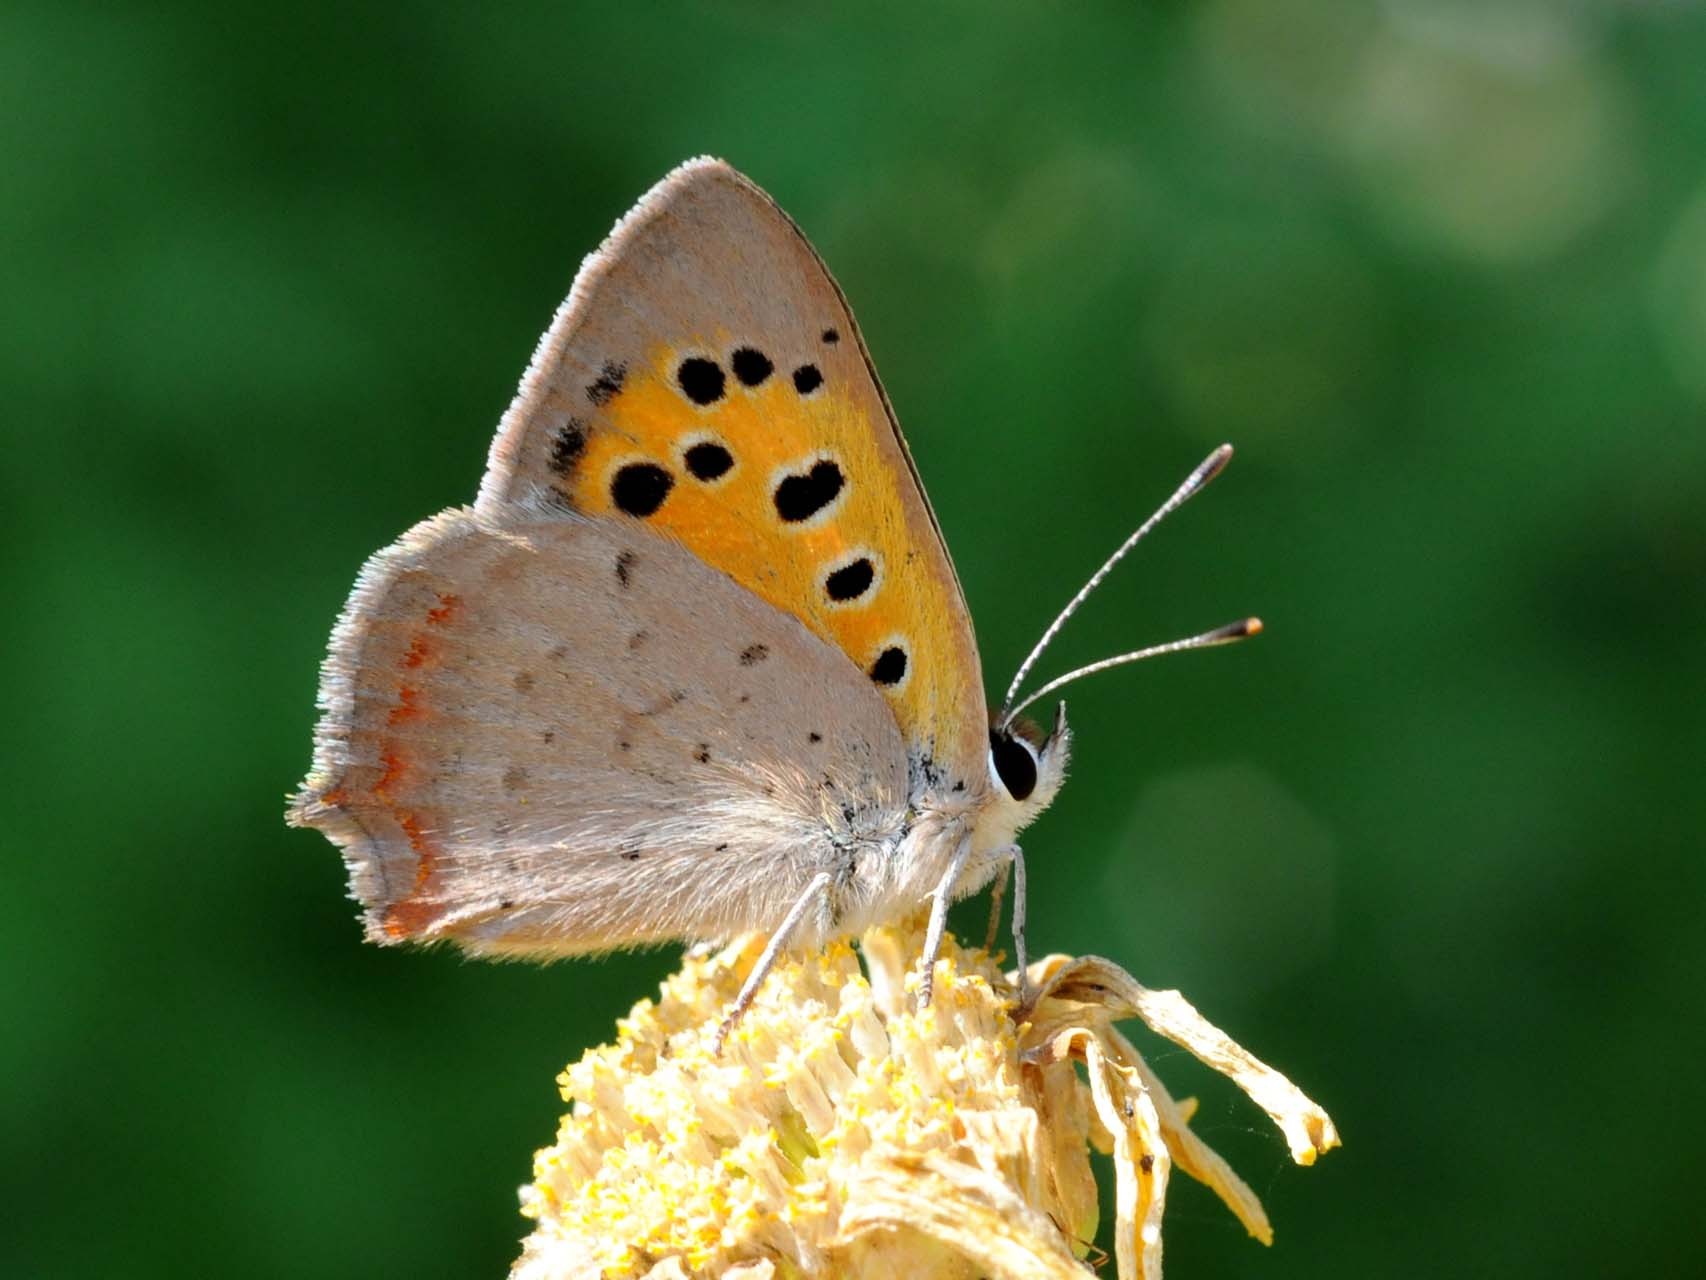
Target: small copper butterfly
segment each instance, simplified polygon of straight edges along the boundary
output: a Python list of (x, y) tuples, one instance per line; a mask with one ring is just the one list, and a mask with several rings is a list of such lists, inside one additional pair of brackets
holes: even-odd
[(582, 267), (501, 422), (475, 504), (429, 518), (366, 563), (334, 633), (323, 671), (313, 767), (289, 814), (340, 845), (374, 942), (452, 940), (478, 955), (564, 955), (674, 939), (714, 940), (761, 928), (772, 940), (730, 1016), (737, 1016), (783, 946), (815, 944), (933, 904), (920, 995), (925, 1000), (948, 904), (1014, 869), (1014, 930), (1023, 982), (1023, 861), (1013, 838), (1051, 802), (1064, 777), (1070, 743), (1063, 703), (1047, 733), (1015, 717), (1020, 708), (1078, 675), (1156, 652), (1223, 642), (1257, 630), (1255, 619), (1095, 664), (1014, 703), (1020, 683), (1061, 622), (1141, 535), (1221, 469), (1230, 451), (1218, 449), (1084, 587), (1019, 670), (1000, 712), (989, 714), (971, 621), (942, 537), (845, 298), (802, 233), (763, 191), (724, 163), (704, 158), (680, 166), (645, 196)]

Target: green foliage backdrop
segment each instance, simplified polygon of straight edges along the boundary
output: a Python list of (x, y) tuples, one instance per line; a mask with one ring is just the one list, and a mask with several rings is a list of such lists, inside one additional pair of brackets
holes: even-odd
[(851, 295), (953, 547), (994, 683), (1103, 553), (1216, 442), (1238, 444), (1234, 468), (1118, 575), (1066, 635), (1051, 668), (1257, 612), (1270, 631), (1242, 649), (1164, 660), (1078, 689), (1076, 776), (1030, 839), (1034, 947), (1109, 954), (1152, 985), (1173, 985), (1330, 1108), (1348, 1144), (1310, 1172), (1293, 1170), (1258, 1112), (1175, 1053), (1160, 1069), (1205, 1100), (1199, 1123), (1268, 1198), (1280, 1235), (1266, 1253), (1192, 1188), (1169, 1208), (1171, 1275), (1678, 1275), (1706, 1270), (1693, 1179), (1700, 1167), (1706, 706), (1706, 21), (1695, 4), (1231, 1), (1188, 3), (858, 5), (74, 6), (19, 0), (0, 13), (3, 485), (6, 700), (0, 1093), (5, 1275), (501, 1275), (523, 1230), (513, 1195), (558, 1114), (552, 1076), (673, 965), (670, 952), (530, 969), (362, 946), (331, 846), (281, 823), (282, 800), (307, 765), (316, 662), (359, 561), (415, 520), (473, 495), (491, 429), (577, 263), (640, 192), (686, 155), (720, 153), (770, 189), (809, 231)]

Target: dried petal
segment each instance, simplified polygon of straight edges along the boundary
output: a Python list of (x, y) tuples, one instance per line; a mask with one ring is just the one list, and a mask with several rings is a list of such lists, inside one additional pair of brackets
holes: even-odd
[(1285, 1076), (1254, 1057), (1206, 1019), (1177, 991), (1146, 989), (1110, 961), (1092, 955), (1063, 966), (1052, 973), (1046, 995), (1055, 1000), (1095, 1005), (1113, 1019), (1137, 1015), (1155, 1032), (1181, 1046), (1208, 1065), (1233, 1080), (1283, 1130), (1294, 1161), (1305, 1166), (1341, 1142), (1331, 1119)]
[(851, 1274), (881, 1276), (929, 1274), (906, 1269), (872, 1271), (859, 1265), (859, 1245), (872, 1233), (910, 1232), (932, 1238), (964, 1264), (964, 1274), (1043, 1279), (1082, 1280), (1087, 1273), (1068, 1248), (1055, 1225), (998, 1176), (938, 1154), (924, 1155), (885, 1150), (864, 1161), (848, 1183), (839, 1244)]

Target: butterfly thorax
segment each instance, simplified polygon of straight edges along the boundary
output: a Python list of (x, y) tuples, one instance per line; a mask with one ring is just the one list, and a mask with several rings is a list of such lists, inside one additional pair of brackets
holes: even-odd
[[(920, 909), (942, 879), (964, 841), (976, 839), (980, 816), (990, 811), (990, 788), (981, 780), (949, 776), (921, 753), (914, 752), (910, 761), (908, 791), (903, 809), (885, 812), (848, 807), (844, 813), (825, 813), (824, 838), (836, 867), (825, 914), (814, 930), (821, 939), (858, 933), (873, 924)], [(993, 874), (993, 863), (986, 873), (962, 891), (969, 892)]]
[(955, 899), (975, 893), (995, 877), (1018, 833), (1046, 808), (1064, 779), (1070, 739), (1063, 722), (1055, 735), (1034, 745), (1037, 770), (1035, 786), (1015, 798), (990, 759), (968, 765), (943, 765), (925, 754), (912, 752), (909, 771), (911, 798), (907, 828), (896, 849), (894, 880), (897, 910), (913, 909), (938, 886), (963, 843), (969, 843), (965, 868), (954, 885)]

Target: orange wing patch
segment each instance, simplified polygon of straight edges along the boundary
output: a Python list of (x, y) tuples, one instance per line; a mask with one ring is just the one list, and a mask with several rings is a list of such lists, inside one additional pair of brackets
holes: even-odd
[(436, 633), (455, 620), (462, 607), (459, 596), (439, 591), (429, 598), (417, 625), (406, 628), (406, 645), (399, 636), (390, 650), (397, 671), (381, 678), (379, 687), (395, 691), (384, 698), (383, 727), (375, 729), (374, 752), (377, 762), (346, 769), (345, 783), (318, 798), (323, 806), (354, 811), (373, 805), (373, 821), (394, 823), (415, 856), (411, 882), (385, 909), (381, 926), (386, 937), (397, 940), (421, 934), (442, 912), (444, 905), (431, 897), (442, 854), (431, 833), (432, 819), (416, 803), (418, 763), (406, 735), (434, 711), (422, 688), (439, 656), (440, 640)]
[(957, 723), (966, 699), (956, 598), (936, 578), (903, 518), (898, 475), (875, 445), (888, 424), (869, 421), (852, 389), (838, 387), (813, 363), (777, 368), (767, 354), (725, 335), (716, 345), (651, 350), (643, 368), (625, 370), (597, 413), (598, 430), (572, 423), (573, 465), (559, 468), (558, 490), (581, 512), (643, 520), (837, 647), (887, 693), (904, 735), (914, 743), (931, 744), (946, 723)]

